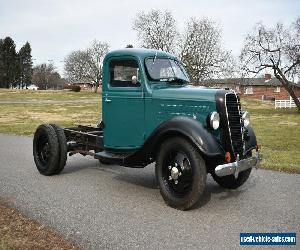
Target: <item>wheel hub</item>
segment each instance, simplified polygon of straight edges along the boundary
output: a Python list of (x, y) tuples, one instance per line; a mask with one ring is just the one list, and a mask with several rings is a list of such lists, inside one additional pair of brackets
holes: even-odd
[(179, 172), (180, 173), (177, 167), (172, 167), (171, 172), (171, 176), (173, 180), (177, 180), (179, 176)]
[(169, 156), (168, 154), (166, 160), (165, 164), (165, 168), (163, 172), (163, 177), (165, 181), (166, 179), (165, 186), (166, 184), (171, 191), (180, 196), (190, 191), (190, 190), (192, 183), (192, 170), (189, 158), (188, 158), (184, 152), (173, 150), (175, 151), (170, 151)]

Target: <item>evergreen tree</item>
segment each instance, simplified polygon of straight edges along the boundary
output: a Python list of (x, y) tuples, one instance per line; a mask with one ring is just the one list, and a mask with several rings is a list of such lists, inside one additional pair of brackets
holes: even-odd
[(18, 69), (19, 75), (18, 79), (21, 88), (25, 88), (32, 83), (32, 64), (31, 47), (29, 43), (27, 41), (26, 43), (19, 51), (17, 56), (18, 62)]
[(15, 44), (12, 38), (8, 37), (7, 37), (3, 39), (0, 39), (0, 87), (4, 88), (8, 88), (15, 85), (16, 82), (18, 77), (17, 67), (16, 54)]

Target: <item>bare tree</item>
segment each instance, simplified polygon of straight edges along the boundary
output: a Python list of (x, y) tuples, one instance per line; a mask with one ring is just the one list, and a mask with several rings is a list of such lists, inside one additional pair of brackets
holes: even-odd
[(221, 30), (214, 21), (206, 18), (199, 19), (191, 18), (187, 23), (184, 31), (181, 37), (180, 48), (180, 57), (184, 64), (185, 64), (190, 77), (193, 84), (197, 85), (202, 80), (214, 77), (229, 75), (233, 73), (232, 71), (234, 63), (233, 57), (232, 57), (230, 52), (221, 49)]
[(241, 59), (244, 64), (244, 70), (249, 73), (253, 73), (257, 74), (266, 69), (271, 69), (276, 77), (287, 91), (293, 99), (300, 113), (300, 103), (294, 92), (293, 85), (296, 76), (300, 77), (300, 17), (299, 19), (288, 28), (284, 27), (284, 25), (280, 23), (277, 24), (275, 28), (269, 28), (260, 23), (256, 25), (252, 34), (249, 34), (246, 38), (244, 47), (241, 53)]
[(77, 50), (70, 53), (65, 59), (65, 63), (64, 68), (66, 75), (66, 76), (71, 83), (74, 83), (78, 81), (82, 80), (86, 77), (86, 73), (88, 68), (87, 60), (88, 62), (88, 55), (86, 51)]
[(65, 63), (64, 67), (67, 77), (69, 81), (74, 82), (82, 80), (88, 80), (93, 83), (95, 88), (96, 93), (101, 79), (102, 79), (102, 66), (103, 60), (109, 49), (109, 44), (101, 42), (95, 40), (90, 47), (85, 50), (80, 50), (71, 52), (65, 59)]
[(154, 9), (147, 13), (141, 12), (137, 14), (133, 22), (133, 30), (136, 31), (142, 47), (153, 49), (161, 50), (169, 52), (175, 52), (176, 46), (175, 40), (178, 34), (176, 27), (175, 20), (171, 12), (167, 11), (163, 12), (159, 10)]
[(36, 65), (33, 69), (32, 82), (40, 88), (38, 89), (42, 89), (46, 90), (50, 88), (56, 88), (56, 90), (59, 86), (61, 87), (63, 83), (63, 81), (60, 76), (60, 75), (55, 69), (54, 65), (52, 64), (39, 64), (41, 65)]

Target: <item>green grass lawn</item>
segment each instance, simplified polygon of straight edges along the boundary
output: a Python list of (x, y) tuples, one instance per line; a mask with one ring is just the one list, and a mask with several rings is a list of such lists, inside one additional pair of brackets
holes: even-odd
[(251, 125), (254, 129), (257, 137), (258, 144), (260, 144), (262, 149), (261, 149), (264, 159), (262, 163), (263, 167), (269, 169), (283, 170), (287, 171), (300, 173), (300, 114), (298, 113), (296, 108), (292, 109), (274, 109), (274, 104), (269, 103), (256, 100), (243, 100), (242, 102), (244, 109), (250, 112), (251, 116)]
[(0, 101), (38, 101), (43, 100), (58, 101), (68, 101), (98, 99), (101, 95), (101, 93), (87, 92), (78, 92), (64, 91), (46, 90), (48, 91), (41, 90), (37, 91), (27, 90), (21, 90), (15, 89), (17, 90), (0, 89)]
[[(101, 93), (81, 92), (76, 93), (68, 91), (47, 91), (9, 90), (0, 90), (0, 132), (5, 133), (9, 133), (25, 135), (32, 135), (39, 124), (44, 123), (56, 123), (64, 127), (74, 126), (80, 124), (96, 126), (101, 115)], [(22, 103), (5, 103), (10, 101), (25, 101)], [(27, 104), (26, 101), (30, 101)], [(53, 103), (50, 101), (56, 101)]]
[[(101, 116), (101, 93), (79, 92), (79, 93), (59, 91), (39, 91), (17, 90), (4, 90), (0, 89), (0, 132), (27, 135), (32, 135), (39, 124), (44, 123), (56, 123), (62, 126), (67, 127), (74, 126), (80, 124), (91, 125), (95, 126)], [(245, 110), (249, 111), (251, 115), (251, 123), (256, 133), (258, 142), (261, 146), (264, 159), (262, 165), (265, 168), (300, 173), (300, 115), (296, 109), (274, 109), (274, 105), (266, 102), (262, 102), (258, 100), (242, 100), (242, 104)], [(23, 103), (7, 103), (10, 101), (14, 102), (20, 101)]]

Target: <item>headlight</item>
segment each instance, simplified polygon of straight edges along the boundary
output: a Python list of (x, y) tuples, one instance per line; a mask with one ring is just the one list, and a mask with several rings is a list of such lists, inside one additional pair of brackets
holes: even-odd
[(220, 117), (218, 113), (216, 112), (212, 112), (210, 115), (209, 119), (209, 123), (212, 129), (213, 128), (215, 130), (219, 128), (220, 122)]
[(245, 129), (246, 127), (247, 129), (250, 124), (250, 114), (246, 111), (244, 112), (243, 113), (242, 118), (244, 125)]

